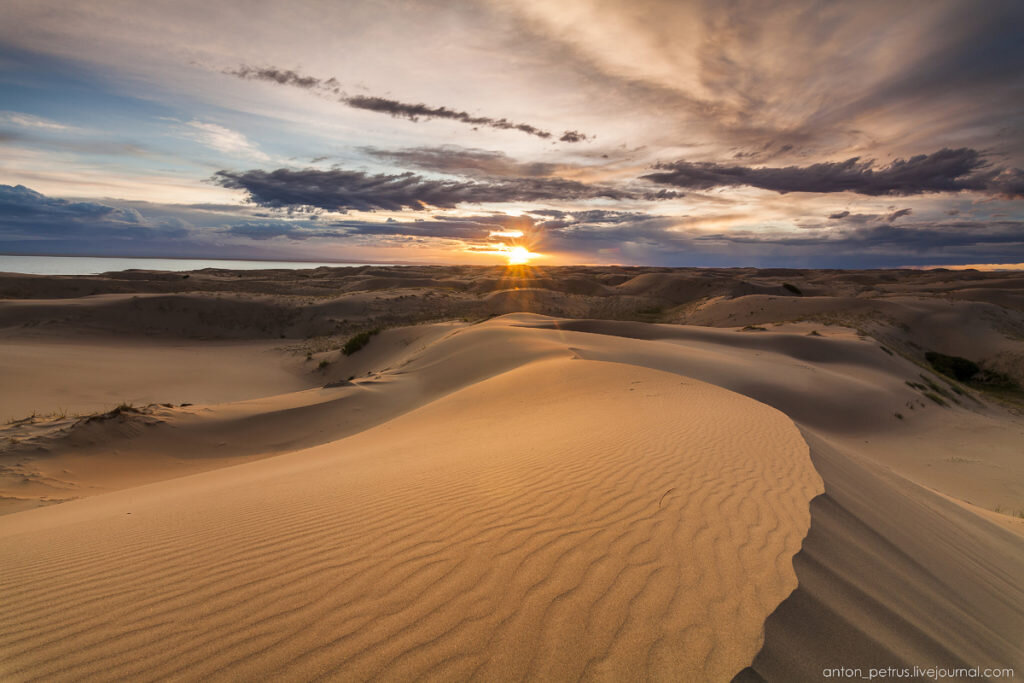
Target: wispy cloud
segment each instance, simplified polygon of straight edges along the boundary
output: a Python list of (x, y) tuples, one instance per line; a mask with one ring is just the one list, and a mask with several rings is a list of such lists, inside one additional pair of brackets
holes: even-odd
[(423, 147), (395, 150), (386, 150), (364, 146), (363, 151), (376, 158), (409, 168), (452, 174), (479, 176), (506, 177), (515, 176), (538, 177), (551, 176), (560, 170), (571, 169), (571, 165), (536, 162), (521, 162), (500, 151), (446, 145), (438, 147)]
[(73, 126), (66, 125), (46, 118), (24, 113), (9, 111), (0, 111), (0, 122), (25, 128), (53, 131), (69, 131), (77, 129)]
[[(279, 68), (242, 66), (236, 69), (229, 69), (224, 73), (244, 79), (265, 81), (304, 89), (323, 94), (335, 95), (339, 101), (351, 107), (386, 114), (416, 122), (421, 120), (442, 119), (451, 120), (474, 126), (480, 126), (500, 130), (515, 130), (543, 139), (551, 139), (555, 134), (530, 124), (515, 122), (503, 117), (482, 116), (444, 106), (433, 106), (422, 103), (410, 103), (384, 97), (364, 95), (347, 95), (342, 91), (339, 82), (334, 78), (322, 79)], [(575, 130), (567, 130), (557, 138), (560, 142), (575, 143), (587, 140), (590, 136)]]
[(185, 123), (185, 135), (208, 147), (233, 156), (249, 158), (262, 161), (269, 161), (270, 157), (264, 153), (241, 133), (218, 124), (196, 120)]

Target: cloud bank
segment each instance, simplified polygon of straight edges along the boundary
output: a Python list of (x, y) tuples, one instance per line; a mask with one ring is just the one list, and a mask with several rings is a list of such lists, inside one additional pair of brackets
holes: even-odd
[(437, 214), (401, 220), (276, 218), (239, 206), (188, 206), (135, 203), (128, 207), (51, 198), (22, 186), (0, 186), (0, 250), (9, 253), (36, 253), (57, 248), (57, 253), (186, 256), (245, 256), (261, 258), (305, 258), (327, 252), (340, 256), (354, 249), (376, 249), (372, 258), (383, 261), (408, 259), (409, 254), (392, 250), (414, 245), (450, 250), (454, 254), (487, 248), (498, 234), (523, 233), (525, 242), (548, 254), (576, 255), (584, 260), (674, 266), (891, 267), (919, 264), (1024, 262), (1024, 221), (1010, 218), (984, 219), (915, 219), (916, 213), (901, 208), (887, 213), (851, 213), (799, 230), (715, 229), (712, 222), (697, 216), (676, 216), (610, 209), (532, 209), (517, 217), (496, 212), (456, 216)]
[(873, 196), (889, 195), (900, 196), (945, 192), (975, 191), (1011, 198), (1024, 197), (1024, 170), (993, 167), (980, 152), (968, 148), (948, 149), (896, 160), (886, 167), (876, 167), (873, 160), (862, 161), (858, 156), (839, 162), (816, 163), (805, 167), (793, 166), (776, 168), (679, 161), (656, 164), (657, 172), (643, 176), (645, 180), (677, 187), (703, 190), (723, 187), (746, 186), (783, 193), (798, 192), (824, 193), (849, 192)]
[(275, 170), (218, 171), (212, 179), (223, 187), (245, 191), (250, 201), (261, 206), (278, 209), (319, 209), (328, 211), (421, 210), (428, 207), (453, 208), (462, 204), (525, 202), (555, 200), (671, 198), (667, 194), (659, 198), (660, 193), (646, 193), (598, 185), (591, 185), (558, 177), (522, 177), (482, 180), (437, 180), (406, 172), (395, 174), (376, 174), (338, 169), (325, 170), (280, 168)]

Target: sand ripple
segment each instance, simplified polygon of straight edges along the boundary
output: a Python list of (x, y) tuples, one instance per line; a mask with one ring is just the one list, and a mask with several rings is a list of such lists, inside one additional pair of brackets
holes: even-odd
[(708, 384), (634, 366), (585, 360), (543, 360), (488, 379), (354, 437), (288, 455), (9, 516), (0, 530), (0, 676), (9, 680), (100, 679), (231, 679), (726, 680), (749, 663), (760, 648), (764, 620), (797, 585), (791, 562), (809, 527), (808, 501), (823, 490), (803, 439), (788, 418), (765, 405)]

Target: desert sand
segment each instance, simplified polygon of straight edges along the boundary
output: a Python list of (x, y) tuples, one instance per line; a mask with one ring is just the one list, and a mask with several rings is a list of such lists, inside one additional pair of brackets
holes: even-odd
[[(1024, 377), (1024, 275), (966, 271), (758, 271), (753, 269), (364, 267), (299, 271), (156, 273), (137, 271), (90, 277), (0, 276), (0, 411), (8, 422), (0, 431), (0, 675), (6, 680), (310, 680), (822, 680), (826, 667), (1024, 667), (1024, 423), (1019, 383)], [(972, 360), (983, 372), (960, 382), (928, 363), (928, 350)], [(377, 329), (364, 348), (348, 356), (339, 351), (351, 334)]]

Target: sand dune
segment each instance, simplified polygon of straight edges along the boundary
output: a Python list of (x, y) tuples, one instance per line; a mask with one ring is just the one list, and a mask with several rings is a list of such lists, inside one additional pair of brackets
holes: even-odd
[(667, 373), (579, 359), (535, 362), (473, 385), (355, 437), (294, 454), (7, 517), (2, 528), (5, 676), (14, 678), (169, 677), (335, 676), (348, 680), (371, 678), (629, 678), (687, 670), (709, 680), (726, 678), (750, 661), (761, 645), (762, 621), (797, 584), (790, 562), (809, 525), (808, 503), (822, 488), (797, 430), (782, 414), (736, 394)]
[[(58, 411), (70, 386), (84, 410), (108, 410), (112, 391), (140, 404), (136, 410), (87, 418), (40, 416), (0, 428), (0, 515), (0, 536), (0, 674), (11, 680), (212, 678), (514, 680), (819, 680), (826, 666), (1024, 666), (1024, 465), (1024, 427), (1017, 390), (956, 382), (927, 365), (926, 349), (964, 356), (1011, 378), (1024, 376), (1020, 276), (992, 273), (566, 268), (510, 276), (504, 269), (364, 267), (291, 272), (124, 273), (90, 278), (0, 277), (0, 292), (25, 300), (0, 302), (0, 377), (18, 380), (4, 401)], [(355, 356), (338, 351), (348, 333), (386, 327)], [(133, 371), (118, 373), (117, 353)]]

